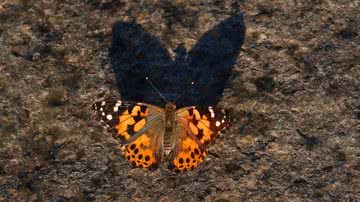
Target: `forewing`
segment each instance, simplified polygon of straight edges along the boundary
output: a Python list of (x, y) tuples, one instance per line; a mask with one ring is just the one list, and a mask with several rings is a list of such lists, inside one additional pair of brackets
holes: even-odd
[(210, 106), (208, 107), (196, 107), (188, 107), (177, 110), (178, 123), (189, 130), (204, 147), (208, 147), (209, 145), (213, 144), (218, 137), (220, 133), (219, 132), (224, 129), (230, 125), (229, 113), (224, 109), (215, 108)]
[(162, 146), (161, 144), (164, 131), (164, 116), (163, 109), (155, 106), (143, 103), (135, 103), (120, 101), (118, 101), (101, 101), (94, 104), (93, 107), (96, 112), (97, 117), (112, 134), (115, 139), (116, 139), (123, 145), (122, 152), (132, 165), (139, 167), (155, 167), (161, 162)]
[(151, 105), (143, 103), (136, 103), (120, 101), (105, 101), (96, 102), (93, 106), (94, 111), (95, 110), (97, 118), (111, 133), (115, 139), (117, 139), (121, 144), (125, 144), (129, 142), (130, 138), (136, 134), (142, 129), (149, 123), (161, 117), (162, 109), (158, 107)]
[(175, 144), (174, 156), (170, 165), (176, 170), (182, 171), (192, 169), (198, 166), (206, 156), (206, 150), (219, 136), (220, 131), (226, 128), (230, 123), (228, 112), (226, 110), (210, 107), (188, 107), (177, 110), (176, 134), (177, 136)]

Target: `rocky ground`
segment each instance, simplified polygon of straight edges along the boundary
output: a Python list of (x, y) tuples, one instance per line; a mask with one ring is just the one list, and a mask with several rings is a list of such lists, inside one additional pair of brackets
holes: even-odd
[[(57, 1), (43, 0), (0, 0), (0, 201), (157, 201), (360, 201), (360, 11), (359, 0), (271, 1), (264, 0), (256, 1), (186, 1), (74, 0)], [(154, 172), (133, 168), (114, 149), (117, 144), (91, 115), (91, 103), (105, 96), (120, 96), (109, 53), (112, 42), (112, 25), (117, 22), (129, 22), (141, 25), (143, 29), (159, 39), (173, 58), (175, 49), (181, 44), (188, 52), (208, 30), (230, 17), (243, 13), (246, 28), (245, 39), (227, 82), (219, 105), (231, 110), (235, 120), (232, 126), (210, 149), (211, 153), (205, 162), (194, 171), (183, 174), (174, 174), (161, 167)]]

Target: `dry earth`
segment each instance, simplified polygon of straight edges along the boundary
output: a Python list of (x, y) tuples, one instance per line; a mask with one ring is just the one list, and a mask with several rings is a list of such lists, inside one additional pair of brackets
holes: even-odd
[[(0, 0), (0, 201), (226, 201), (360, 201), (360, 1), (338, 0), (221, 1), (185, 0), (167, 1), (91, 0), (54, 1), (46, 0)], [(234, 124), (209, 150), (216, 155), (210, 155), (205, 162), (194, 171), (183, 174), (173, 174), (162, 168), (152, 171), (132, 168), (114, 148), (117, 144), (91, 116), (90, 107), (94, 101), (104, 96), (120, 97), (109, 54), (112, 41), (112, 25), (118, 21), (137, 23), (146, 31), (159, 39), (174, 58), (174, 49), (181, 44), (190, 51), (204, 33), (227, 18), (239, 13), (243, 13), (246, 30), (245, 41), (234, 65), (219, 105), (231, 110), (235, 120)]]

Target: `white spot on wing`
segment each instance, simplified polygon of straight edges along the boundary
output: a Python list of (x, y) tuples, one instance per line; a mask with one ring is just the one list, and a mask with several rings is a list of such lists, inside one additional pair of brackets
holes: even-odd
[(98, 110), (103, 111), (103, 107), (102, 107)]
[(105, 117), (109, 120), (113, 120), (111, 119), (113, 118), (111, 114), (109, 114)]
[(114, 112), (118, 112), (118, 106), (115, 106), (113, 109)]
[(104, 116), (105, 116), (105, 113), (103, 111), (101, 115)]
[(116, 101), (118, 102), (114, 105), (117, 107), (121, 106), (122, 104), (122, 102), (120, 101)]
[(105, 106), (106, 102), (104, 101), (102, 101), (101, 104), (101, 106)]
[(211, 115), (211, 118), (214, 118), (215, 116), (215, 114), (213, 109), (210, 105), (210, 107), (208, 107), (208, 109)]
[(221, 122), (221, 123), (225, 123), (225, 122), (224, 118)]
[(215, 125), (218, 127), (222, 124), (218, 121), (216, 121)]

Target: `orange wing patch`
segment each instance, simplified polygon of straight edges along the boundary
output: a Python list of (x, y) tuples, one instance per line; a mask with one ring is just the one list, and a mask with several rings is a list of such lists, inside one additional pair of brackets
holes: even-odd
[(123, 140), (127, 140), (131, 137), (129, 133), (127, 132), (129, 124), (130, 125), (134, 125), (135, 123), (135, 121), (131, 115), (127, 114), (125, 114), (129, 112), (125, 111), (122, 115), (119, 116), (119, 124), (114, 127), (117, 129), (117, 134), (119, 138)]
[(137, 132), (141, 130), (146, 124), (147, 123), (146, 119), (149, 114), (149, 109), (145, 106), (133, 106), (132, 108), (128, 108), (121, 112), (118, 118), (118, 123), (115, 127), (117, 134), (116, 136), (123, 142), (127, 141), (132, 136)]

